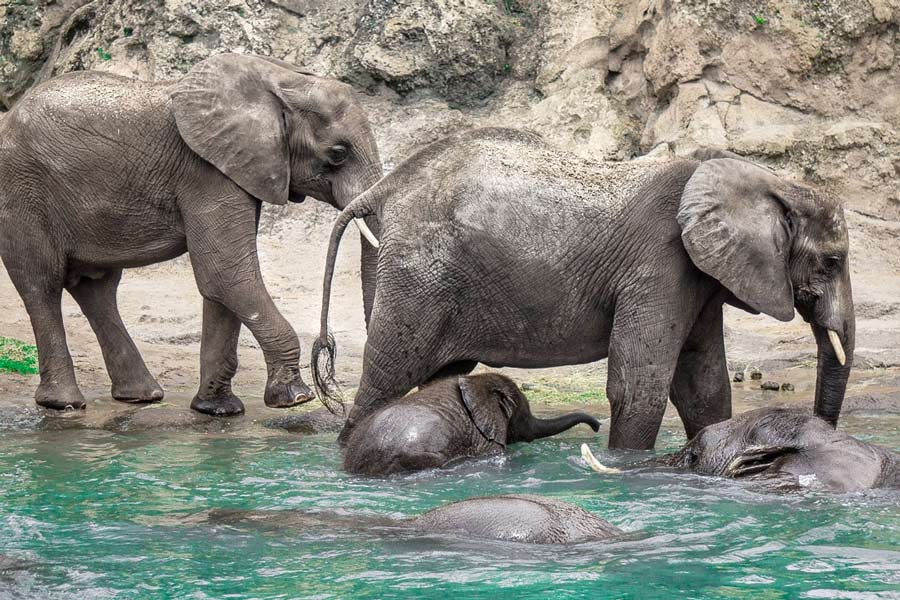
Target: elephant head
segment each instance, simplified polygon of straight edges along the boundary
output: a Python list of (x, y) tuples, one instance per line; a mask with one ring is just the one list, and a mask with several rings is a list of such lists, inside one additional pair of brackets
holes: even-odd
[(677, 217), (682, 230), (682, 241), (691, 259), (700, 270), (717, 280), (733, 294), (729, 302), (755, 313), (761, 312), (783, 321), (792, 320), (795, 309), (811, 326), (818, 345), (818, 372), (814, 412), (833, 425), (837, 423), (852, 362), (855, 339), (855, 321), (848, 262), (848, 236), (842, 208), (836, 199), (782, 179), (768, 169), (729, 155), (701, 162), (684, 188)]
[[(355, 197), (381, 178), (382, 168), (374, 136), (362, 106), (354, 97), (350, 86), (331, 79), (315, 76), (285, 62), (268, 58), (221, 53), (197, 64), (171, 90), (172, 107), (179, 133), (190, 149), (215, 167), (249, 194), (261, 201), (282, 205), (288, 201), (301, 202), (307, 195), (342, 209)], [(364, 243), (362, 274), (368, 316), (374, 289), (377, 254)], [(375, 219), (368, 219), (374, 237), (361, 222), (361, 232), (372, 241), (380, 234)]]
[(475, 426), (484, 438), (504, 446), (518, 442), (528, 442), (560, 433), (582, 423), (590, 426), (596, 433), (601, 425), (594, 417), (580, 412), (568, 413), (555, 418), (543, 419), (535, 417), (531, 412), (529, 403), (516, 384), (507, 377), (493, 373), (458, 378), (458, 382), (461, 398), (468, 414)]

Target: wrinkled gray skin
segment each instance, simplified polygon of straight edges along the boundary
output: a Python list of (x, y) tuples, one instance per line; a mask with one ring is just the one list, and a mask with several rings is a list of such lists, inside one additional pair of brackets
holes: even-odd
[(727, 421), (706, 427), (679, 452), (662, 460), (667, 465), (708, 475), (761, 480), (772, 480), (780, 486), (801, 486), (840, 492), (855, 491), (872, 488), (900, 488), (900, 454), (861, 441), (833, 428), (823, 420), (797, 408), (761, 408), (744, 413)]
[[(334, 348), (327, 334), (328, 298), (339, 236), (353, 217), (377, 215), (383, 225), (376, 291), (356, 403), (340, 440), (367, 414), (437, 375), (467, 373), (479, 362), (495, 367), (547, 367), (608, 359), (607, 393), (612, 409), (610, 447), (652, 448), (670, 396), (689, 435), (731, 416), (731, 394), (723, 340), (722, 303), (790, 321), (796, 309), (810, 323), (818, 345), (818, 372), (815, 411), (833, 425), (837, 423), (853, 355), (855, 322), (849, 275), (847, 230), (840, 205), (833, 199), (779, 178), (766, 169), (726, 153), (706, 152), (696, 160), (593, 162), (554, 149), (532, 134), (508, 129), (479, 129), (448, 136), (413, 155), (347, 208), (336, 221), (326, 269), (321, 335), (313, 347), (314, 380), (321, 394), (331, 384), (323, 374)], [(842, 366), (826, 331), (834, 330), (847, 353)]]
[(446, 534), (523, 543), (564, 544), (607, 540), (621, 536), (623, 532), (608, 522), (573, 504), (539, 496), (513, 494), (489, 497), (470, 498), (434, 509), (414, 518), (402, 520), (291, 511), (262, 511), (216, 510), (204, 514), (199, 519), (195, 516), (187, 517), (186, 522), (233, 526), (245, 524), (282, 528), (301, 528), (305, 530), (316, 527), (333, 528), (336, 524), (351, 530), (379, 527), (397, 528), (417, 534)]
[(446, 378), (430, 384), (417, 392), (387, 405), (369, 415), (355, 427), (346, 444), (343, 466), (349, 472), (377, 476), (401, 472), (442, 467), (455, 460), (500, 452), (510, 443), (527, 442), (557, 434), (581, 423), (589, 425), (595, 432), (599, 430), (599, 422), (588, 414), (573, 412), (549, 420), (533, 417), (527, 400), (513, 381), (502, 375), (491, 373), (472, 376)]
[[(36, 86), (0, 119), (0, 255), (30, 315), (37, 343), (41, 380), (35, 396), (39, 405), (55, 409), (84, 407), (67, 346), (60, 305), (63, 288), (75, 298), (97, 335), (112, 383), (112, 397), (129, 402), (159, 401), (164, 392), (148, 370), (121, 320), (116, 304), (116, 290), (124, 268), (152, 264), (189, 252), (199, 290), (204, 297), (200, 388), (191, 406), (200, 412), (221, 416), (243, 413), (243, 403), (231, 392), (231, 380), (237, 368), (237, 342), (242, 323), (251, 330), (264, 352), (268, 370), (265, 403), (284, 408), (315, 397), (300, 375), (298, 336), (274, 305), (260, 274), (255, 237), (262, 203), (283, 204), (312, 196), (341, 209), (381, 176), (381, 163), (367, 118), (348, 85), (302, 72), (290, 64), (259, 57), (223, 54), (197, 64), (178, 82), (148, 83), (93, 71), (65, 74)], [(372, 307), (376, 253), (364, 244), (363, 276), (366, 305)]]

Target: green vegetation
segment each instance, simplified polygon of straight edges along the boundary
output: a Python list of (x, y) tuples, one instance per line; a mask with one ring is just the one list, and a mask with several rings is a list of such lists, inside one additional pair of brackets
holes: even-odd
[(123, 33), (125, 37), (129, 37), (132, 36), (133, 32), (133, 28), (129, 26), (125, 26), (123, 29)]
[(112, 56), (109, 52), (100, 47), (99, 46), (96, 50), (99, 58), (104, 61), (108, 61), (111, 60)]
[(754, 20), (757, 25), (764, 25), (767, 23), (767, 19), (764, 17), (760, 15), (752, 15)]
[(598, 377), (580, 377), (574, 376), (561, 379), (540, 379), (522, 384), (523, 391), (530, 403), (550, 405), (559, 404), (604, 404), (608, 401), (605, 392), (605, 382)]
[(37, 351), (36, 347), (12, 338), (0, 337), (0, 372), (14, 372), (22, 374), (34, 374), (38, 373), (37, 362)]

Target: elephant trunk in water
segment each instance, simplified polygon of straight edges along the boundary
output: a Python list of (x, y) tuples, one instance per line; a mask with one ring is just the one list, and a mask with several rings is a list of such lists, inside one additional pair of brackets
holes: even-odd
[(844, 274), (832, 285), (827, 286), (825, 293), (820, 296), (808, 318), (817, 343), (817, 375), (815, 401), (815, 414), (834, 426), (837, 424), (852, 364), (855, 345), (855, 316), (848, 267), (844, 265)]
[(588, 424), (595, 432), (599, 430), (600, 424), (594, 417), (580, 412), (575, 412), (562, 415), (556, 418), (544, 419), (531, 416), (527, 418), (521, 423), (513, 425), (513, 430), (510, 435), (509, 443), (524, 441), (529, 442), (538, 439), (553, 436), (569, 429), (579, 424)]

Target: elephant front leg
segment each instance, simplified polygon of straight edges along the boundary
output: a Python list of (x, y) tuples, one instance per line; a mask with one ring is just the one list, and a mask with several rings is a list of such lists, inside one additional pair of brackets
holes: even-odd
[(666, 408), (669, 389), (679, 351), (686, 335), (686, 326), (678, 320), (651, 318), (646, 313), (638, 315), (617, 313), (612, 331), (608, 365), (607, 395), (611, 406), (611, 418), (609, 448), (652, 449), (654, 445)]
[(704, 308), (695, 323), (680, 353), (670, 390), (670, 396), (681, 417), (688, 440), (692, 439), (703, 427), (729, 419), (731, 415), (731, 390), (728, 374), (724, 343), (722, 301), (714, 298)]
[(244, 406), (240, 399), (233, 393), (231, 383), (238, 367), (238, 358), (237, 351), (241, 322), (237, 315), (221, 304), (204, 298), (201, 349), (200, 387), (191, 404), (192, 409), (202, 413), (214, 416), (230, 416), (239, 415), (244, 412)]
[[(222, 305), (250, 330), (262, 348), (267, 365), (268, 376), (264, 399), (267, 406), (279, 408), (289, 407), (312, 400), (315, 396), (302, 379), (299, 366), (300, 347), (298, 337), (291, 326), (278, 310), (265, 287), (259, 267), (256, 244), (256, 217), (257, 201), (236, 190), (231, 198), (216, 198), (215, 206), (187, 206), (184, 211), (188, 248), (199, 290), (206, 300)], [(235, 328), (234, 321), (229, 318), (223, 323), (216, 322), (204, 323), (204, 330), (224, 326), (218, 346), (222, 348), (229, 344)], [(222, 365), (220, 376), (227, 373), (227, 366)], [(211, 364), (206, 374), (218, 367)], [(209, 356), (212, 364), (214, 353), (211, 349)], [(223, 314), (218, 310), (210, 319)], [(220, 334), (216, 334), (215, 348)]]

